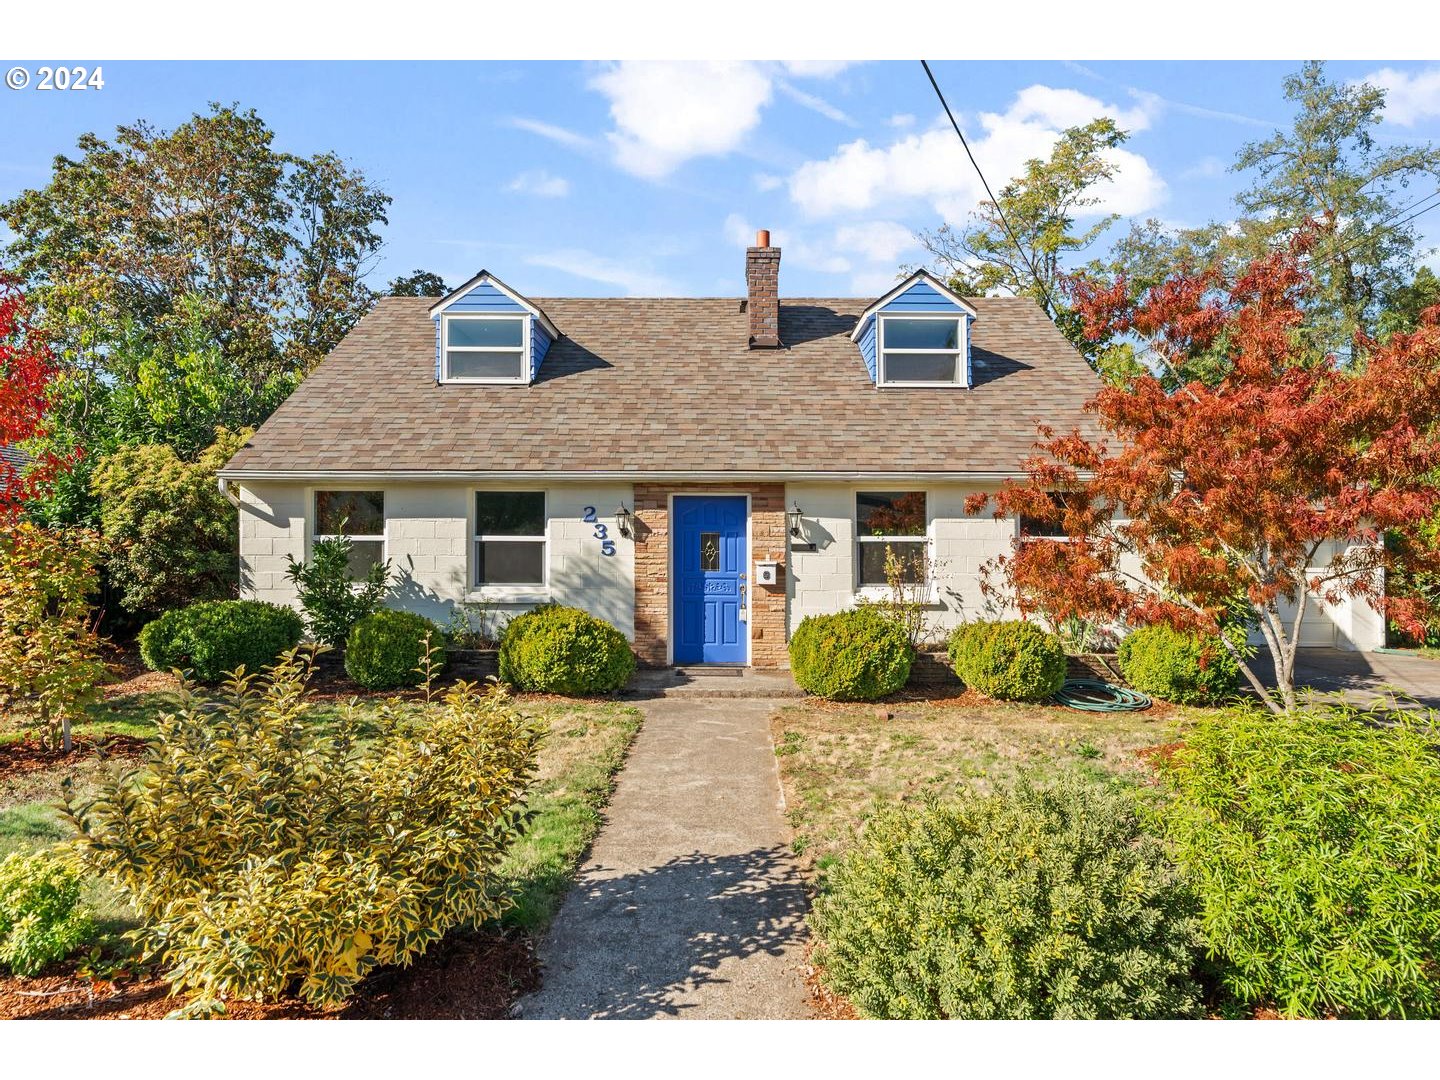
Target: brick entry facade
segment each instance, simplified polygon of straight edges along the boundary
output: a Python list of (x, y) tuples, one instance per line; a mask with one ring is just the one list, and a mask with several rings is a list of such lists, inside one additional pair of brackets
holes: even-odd
[(638, 523), (635, 540), (635, 628), (634, 647), (643, 667), (665, 667), (667, 660), (670, 619), (670, 557), (668, 503), (670, 494), (749, 494), (751, 511), (749, 567), (747, 572), (753, 580), (753, 563), (759, 559), (771, 559), (782, 563), (778, 584), (771, 586), (750, 585), (750, 613), (751, 666), (758, 668), (788, 668), (788, 650), (786, 638), (786, 521), (783, 484), (709, 484), (676, 486), (641, 483), (634, 485), (635, 515)]

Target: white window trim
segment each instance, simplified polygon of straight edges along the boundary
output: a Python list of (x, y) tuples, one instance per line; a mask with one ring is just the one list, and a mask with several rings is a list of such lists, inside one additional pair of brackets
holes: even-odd
[[(532, 334), (532, 316), (527, 313), (468, 313), (441, 314), (441, 383), (476, 384), (502, 384), (507, 385), (528, 384), (531, 380)], [(463, 346), (451, 347), (448, 343), (448, 331), (452, 321), (481, 321), (513, 320), (522, 322), (522, 340), (518, 348), (520, 355), (520, 372), (514, 377), (457, 377), (450, 374), (449, 360), (451, 351), (474, 353), (514, 353), (517, 346)]]
[[(317, 541), (335, 539), (342, 536), (353, 542), (381, 542), (381, 563), (387, 562), (390, 556), (388, 545), (388, 529), (389, 519), (386, 507), (386, 489), (372, 486), (356, 487), (346, 486), (342, 487), (311, 487), (308, 492), (307, 535), (307, 560), (313, 558), (314, 546)], [(378, 535), (364, 534), (323, 534), (316, 532), (319, 523), (318, 496), (321, 492), (369, 492), (378, 490), (382, 496), (382, 533)], [(359, 587), (363, 582), (352, 580), (352, 586)]]
[[(551, 526), (548, 490), (531, 487), (518, 488), (475, 488), (470, 493), (468, 514), (470, 539), (470, 548), (467, 573), (469, 598), (512, 603), (538, 603), (550, 599), (550, 578)], [(543, 511), (544, 529), (543, 534), (531, 536), (480, 534), (478, 530), (477, 509), (477, 496), (481, 494), (510, 494), (531, 493), (539, 491), (544, 501)], [(486, 584), (478, 582), (478, 544), (485, 542), (543, 542), (542, 579), (541, 583), (504, 583)]]
[[(912, 313), (890, 312), (877, 315), (876, 343), (877, 385), (883, 387), (906, 388), (969, 387), (968, 354), (969, 317), (963, 312), (918, 312)], [(893, 351), (911, 354), (951, 356), (955, 359), (956, 379), (936, 381), (888, 380), (885, 368), (885, 324), (891, 320), (913, 320), (918, 319), (957, 321), (957, 349), (926, 349), (898, 348)]]
[[(934, 537), (935, 520), (931, 514), (931, 492), (927, 489), (899, 489), (896, 493), (907, 494), (918, 491), (925, 495), (926, 528), (923, 534), (868, 536), (861, 534), (858, 517), (858, 496), (863, 493), (877, 493), (886, 489), (872, 488), (855, 488), (851, 494), (851, 519), (857, 544), (866, 543), (921, 543), (925, 545), (927, 579), (924, 584), (923, 603), (933, 603), (936, 595), (936, 582), (931, 573), (933, 567)], [(864, 583), (860, 581), (862, 563), (857, 549), (854, 559), (854, 593), (857, 599), (878, 600), (889, 598), (890, 588), (889, 584)]]

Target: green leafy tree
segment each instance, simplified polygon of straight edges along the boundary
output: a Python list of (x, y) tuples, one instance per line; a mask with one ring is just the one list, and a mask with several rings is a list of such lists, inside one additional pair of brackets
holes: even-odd
[(392, 279), (387, 288), (387, 295), (395, 297), (433, 297), (437, 298), (446, 296), (451, 290), (440, 276), (429, 271), (417, 269), (412, 272)]
[(334, 646), (343, 645), (355, 624), (368, 615), (378, 610), (389, 587), (391, 573), (389, 561), (373, 564), (357, 576), (352, 566), (352, 542), (349, 537), (341, 535), (315, 541), (309, 561), (303, 563), (290, 558), (286, 577), (295, 584), (298, 599), (305, 616), (308, 630), (315, 640)]
[(131, 613), (154, 612), (200, 600), (228, 598), (235, 593), (237, 573), (237, 511), (217, 486), (217, 472), (249, 437), (250, 429), (232, 433), (221, 428), (218, 439), (193, 462), (183, 462), (171, 447), (155, 444), (124, 448), (102, 459), (91, 478), (92, 492), (100, 502), (99, 520), (105, 543), (105, 563), (112, 585), (119, 591), (121, 606)]
[(1092, 225), (1080, 230), (1076, 218), (1092, 216), (1099, 201), (1094, 185), (1115, 176), (1116, 164), (1110, 153), (1129, 137), (1111, 119), (1103, 117), (1065, 131), (1056, 142), (1048, 160), (1027, 160), (1023, 174), (1002, 187), (995, 201), (984, 200), (965, 227), (947, 224), (918, 237), (950, 284), (963, 294), (978, 295), (999, 293), (1032, 297), (1092, 363), (1105, 347), (1087, 339), (1066, 300), (1064, 285), (1069, 257), (1092, 246), (1119, 217), (1104, 214)]
[[(1314, 282), (1297, 335), (1294, 363), (1319, 364), (1327, 352), (1351, 356), (1357, 333), (1373, 337), (1415, 326), (1419, 311), (1436, 298), (1433, 273), (1415, 268), (1421, 240), (1413, 219), (1428, 210), (1440, 180), (1440, 149), (1431, 144), (1399, 145), (1376, 138), (1384, 113), (1385, 90), (1366, 84), (1334, 83), (1327, 78), (1323, 64), (1311, 62), (1285, 80), (1283, 92), (1296, 111), (1289, 127), (1243, 147), (1231, 169), (1248, 177), (1248, 185), (1235, 198), (1235, 219), (1191, 229), (1169, 230), (1153, 220), (1135, 224), (1109, 255), (1086, 266), (1085, 277), (1108, 284), (1121, 280), (1134, 300), (1172, 275), (1214, 267), (1220, 280), (1234, 280), (1252, 261), (1285, 248), (1303, 232), (1310, 238), (1309, 264)], [(1193, 377), (1213, 386), (1229, 371), (1213, 354), (1193, 357), (1172, 385)]]
[(1420, 327), (1422, 313), (1440, 304), (1440, 279), (1428, 266), (1421, 266), (1417, 270), (1412, 280), (1392, 293), (1385, 309), (1379, 317), (1379, 337), (1386, 339), (1396, 333), (1412, 333)]
[[(203, 314), (205, 329), (258, 390), (277, 375), (307, 371), (338, 341), (373, 299), (364, 280), (381, 242), (374, 227), (385, 222), (389, 198), (331, 153), (307, 157), (276, 150), (274, 133), (254, 111), (214, 104), (168, 132), (142, 121), (118, 127), (112, 140), (90, 133), (79, 137), (76, 156), (56, 156), (50, 182), (0, 205), (0, 216), (13, 235), (5, 254), (27, 283), (44, 314), (46, 329), (65, 355), (80, 353), (106, 371), (105, 342), (133, 322), (154, 336), (176, 331), (185, 322), (184, 299), (199, 293), (213, 301)], [(86, 334), (98, 326), (99, 353)]]

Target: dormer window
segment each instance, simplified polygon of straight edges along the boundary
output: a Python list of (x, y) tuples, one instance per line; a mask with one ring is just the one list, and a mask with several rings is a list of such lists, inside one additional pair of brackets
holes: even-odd
[(928, 386), (950, 386), (965, 383), (962, 317), (958, 315), (918, 315), (899, 317), (882, 315), (879, 319), (879, 385)]
[(443, 380), (449, 382), (523, 383), (529, 382), (529, 315), (485, 315), (447, 314), (442, 317), (443, 347)]
[(877, 388), (953, 387), (970, 387), (970, 332), (977, 315), (975, 308), (930, 272), (920, 269), (861, 312), (851, 335)]
[(555, 325), (538, 306), (514, 291), (484, 270), (428, 309), (436, 327), (436, 384), (528, 384), (538, 378), (541, 366), (551, 345), (561, 336)]

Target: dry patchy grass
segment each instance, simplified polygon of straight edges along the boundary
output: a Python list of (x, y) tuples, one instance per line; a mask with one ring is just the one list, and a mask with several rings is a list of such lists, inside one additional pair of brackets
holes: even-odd
[[(880, 707), (807, 701), (780, 709), (772, 719), (772, 732), (796, 851), (822, 871), (851, 842), (877, 803), (920, 801), (930, 797), (944, 798), (964, 788), (984, 789), (1011, 779), (1022, 769), (1042, 774), (1072, 767), (1096, 775), (1143, 775), (1143, 765), (1135, 751), (1178, 739), (1191, 713), (1165, 706), (1137, 713), (1091, 714), (1059, 707), (968, 701), (902, 702)], [(881, 709), (893, 714), (881, 720)]]

